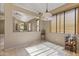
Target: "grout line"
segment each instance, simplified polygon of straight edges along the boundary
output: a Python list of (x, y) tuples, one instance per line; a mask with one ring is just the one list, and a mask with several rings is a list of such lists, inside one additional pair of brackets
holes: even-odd
[(46, 50), (35, 55), (33, 56), (36, 56), (49, 50), (51, 50), (49, 49), (47, 50)]
[(42, 48), (32, 52), (30, 53), (33, 53), (43, 49), (47, 47), (44, 47)]
[(55, 51), (51, 52), (51, 53), (46, 56), (48, 56), (53, 53), (57, 51)]

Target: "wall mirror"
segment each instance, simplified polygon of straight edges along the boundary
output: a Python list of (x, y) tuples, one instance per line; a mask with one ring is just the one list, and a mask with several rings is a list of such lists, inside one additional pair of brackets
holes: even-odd
[(40, 25), (40, 20), (39, 19), (35, 19), (35, 16), (30, 15), (23, 13), (19, 11), (14, 11), (16, 10), (12, 11), (13, 23), (13, 32), (29, 32), (36, 31), (40, 31), (40, 30), (39, 26), (40, 27), (39, 23)]

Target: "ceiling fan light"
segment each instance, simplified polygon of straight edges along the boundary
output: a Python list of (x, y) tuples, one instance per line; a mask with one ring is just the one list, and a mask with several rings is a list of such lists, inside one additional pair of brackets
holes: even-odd
[(40, 19), (40, 17), (35, 17), (36, 19)]
[(52, 15), (53, 14), (46, 12), (48, 13), (44, 13), (42, 17), (46, 18), (47, 17), (51, 17)]
[(53, 20), (52, 19), (52, 14), (47, 12), (48, 13), (44, 13), (42, 17), (42, 20), (47, 21)]

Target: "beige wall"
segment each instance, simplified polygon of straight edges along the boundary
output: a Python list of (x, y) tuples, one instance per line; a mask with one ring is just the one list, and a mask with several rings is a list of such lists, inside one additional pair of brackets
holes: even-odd
[[(32, 45), (32, 42), (39, 41), (40, 39), (40, 32), (13, 32), (13, 24), (12, 13), (13, 7), (12, 9), (12, 4), (5, 4), (5, 48), (9, 48), (21, 46), (19, 47), (23, 46), (21, 47), (26, 46), (27, 46), (31, 43)], [(20, 8), (20, 10), (21, 10), (21, 9)], [(23, 10), (22, 9), (22, 11), (23, 11)], [(27, 11), (26, 10), (26, 12), (27, 12)]]
[(5, 48), (13, 48), (21, 46), (19, 47), (25, 47), (26, 45), (26, 47), (32, 44), (34, 43), (32, 42), (36, 42), (40, 41), (40, 32), (13, 32), (15, 33), (6, 34), (5, 37)]
[(46, 33), (46, 40), (53, 42), (53, 43), (58, 44), (62, 46), (64, 46), (64, 38), (65, 34), (61, 33), (63, 34), (57, 33)]

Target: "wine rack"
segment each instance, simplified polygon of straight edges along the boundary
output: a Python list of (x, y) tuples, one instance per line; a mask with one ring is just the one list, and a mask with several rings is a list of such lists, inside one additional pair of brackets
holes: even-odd
[(68, 36), (66, 37), (65, 38), (65, 49), (76, 53), (77, 49), (77, 40), (75, 36)]

